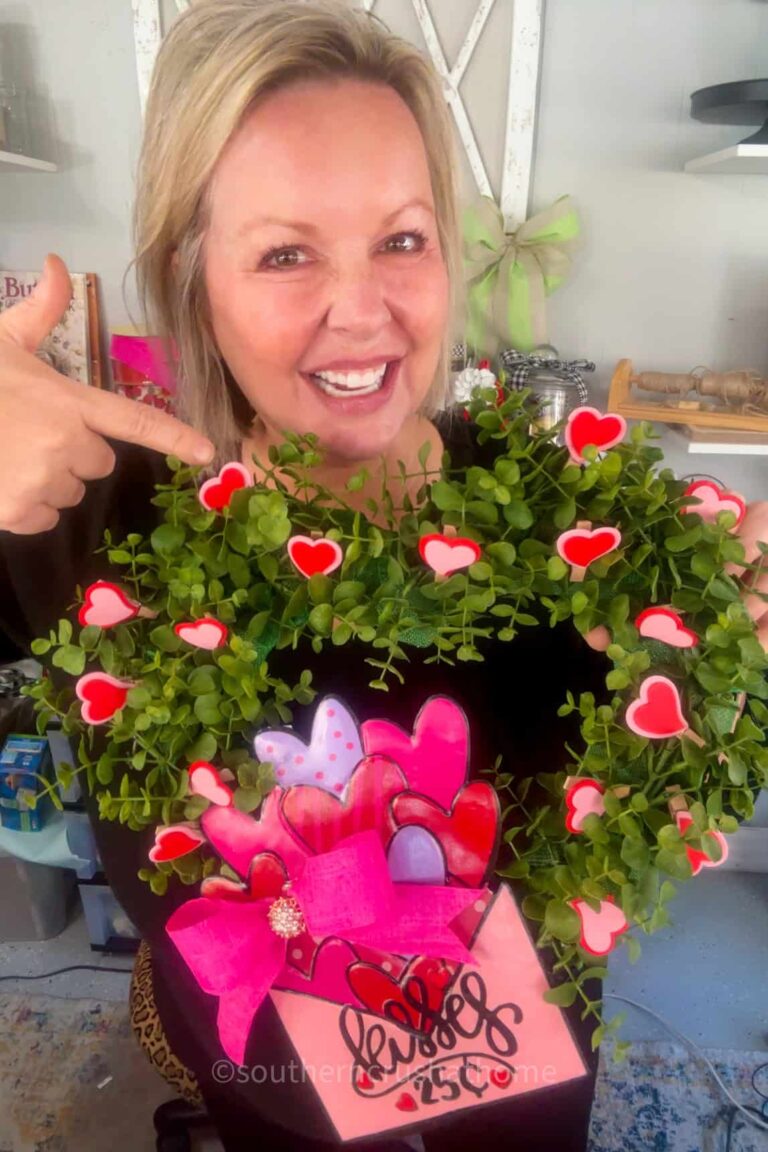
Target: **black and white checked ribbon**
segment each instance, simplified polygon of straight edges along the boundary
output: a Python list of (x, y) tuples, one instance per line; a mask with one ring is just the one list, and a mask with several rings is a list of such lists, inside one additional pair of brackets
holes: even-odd
[(549, 371), (574, 384), (578, 391), (580, 405), (586, 405), (589, 401), (589, 395), (581, 373), (595, 370), (595, 363), (584, 360), (566, 361), (522, 353), (514, 349), (507, 349), (499, 355), (506, 374), (506, 382), (510, 389), (520, 390), (528, 386), (530, 373), (537, 370)]

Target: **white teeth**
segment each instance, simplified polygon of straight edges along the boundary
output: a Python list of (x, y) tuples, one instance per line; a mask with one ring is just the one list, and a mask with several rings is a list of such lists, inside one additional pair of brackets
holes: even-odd
[(346, 373), (326, 371), (312, 374), (312, 377), (326, 394), (337, 397), (348, 396), (353, 393), (357, 396), (367, 395), (378, 390), (382, 385), (388, 364), (384, 363), (378, 369), (368, 370), (364, 372), (350, 372)]
[(354, 371), (350, 372), (324, 371), (313, 374), (330, 384), (349, 389), (366, 389), (373, 385), (378, 385), (383, 378), (387, 366), (385, 362), (378, 368), (360, 372)]

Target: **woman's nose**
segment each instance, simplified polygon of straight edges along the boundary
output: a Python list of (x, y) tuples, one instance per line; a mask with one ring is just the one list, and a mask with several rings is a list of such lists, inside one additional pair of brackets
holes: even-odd
[(364, 336), (377, 332), (392, 319), (387, 302), (384, 283), (379, 271), (368, 264), (356, 264), (338, 272), (329, 283), (330, 301), (327, 316), (328, 328), (345, 330)]

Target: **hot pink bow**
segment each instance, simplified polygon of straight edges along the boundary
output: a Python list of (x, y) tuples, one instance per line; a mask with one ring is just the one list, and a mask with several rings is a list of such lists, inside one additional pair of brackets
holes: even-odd
[[(469, 963), (473, 957), (449, 925), (453, 919), (483, 895), (486, 890), (418, 884), (393, 884), (378, 832), (368, 831), (348, 837), (326, 853), (307, 858), (299, 874), (293, 878), (290, 893), (298, 901), (309, 933), (317, 940), (333, 936), (371, 948), (405, 956), (422, 955)], [(183, 905), (171, 915), (165, 928), (203, 991), (219, 997), (218, 1030), (223, 1049), (233, 1062), (242, 1064), (253, 1017), (285, 966), (287, 941), (272, 930), (268, 917), (273, 898), (244, 903), (202, 896)]]

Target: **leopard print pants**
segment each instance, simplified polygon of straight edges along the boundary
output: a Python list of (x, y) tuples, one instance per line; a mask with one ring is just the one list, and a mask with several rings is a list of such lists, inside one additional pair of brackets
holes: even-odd
[(195, 1076), (179, 1059), (171, 1049), (158, 1014), (154, 996), (151, 951), (148, 944), (143, 941), (140, 946), (132, 974), (129, 1001), (131, 1027), (141, 1047), (161, 1077), (188, 1102), (202, 1108), (204, 1104)]

